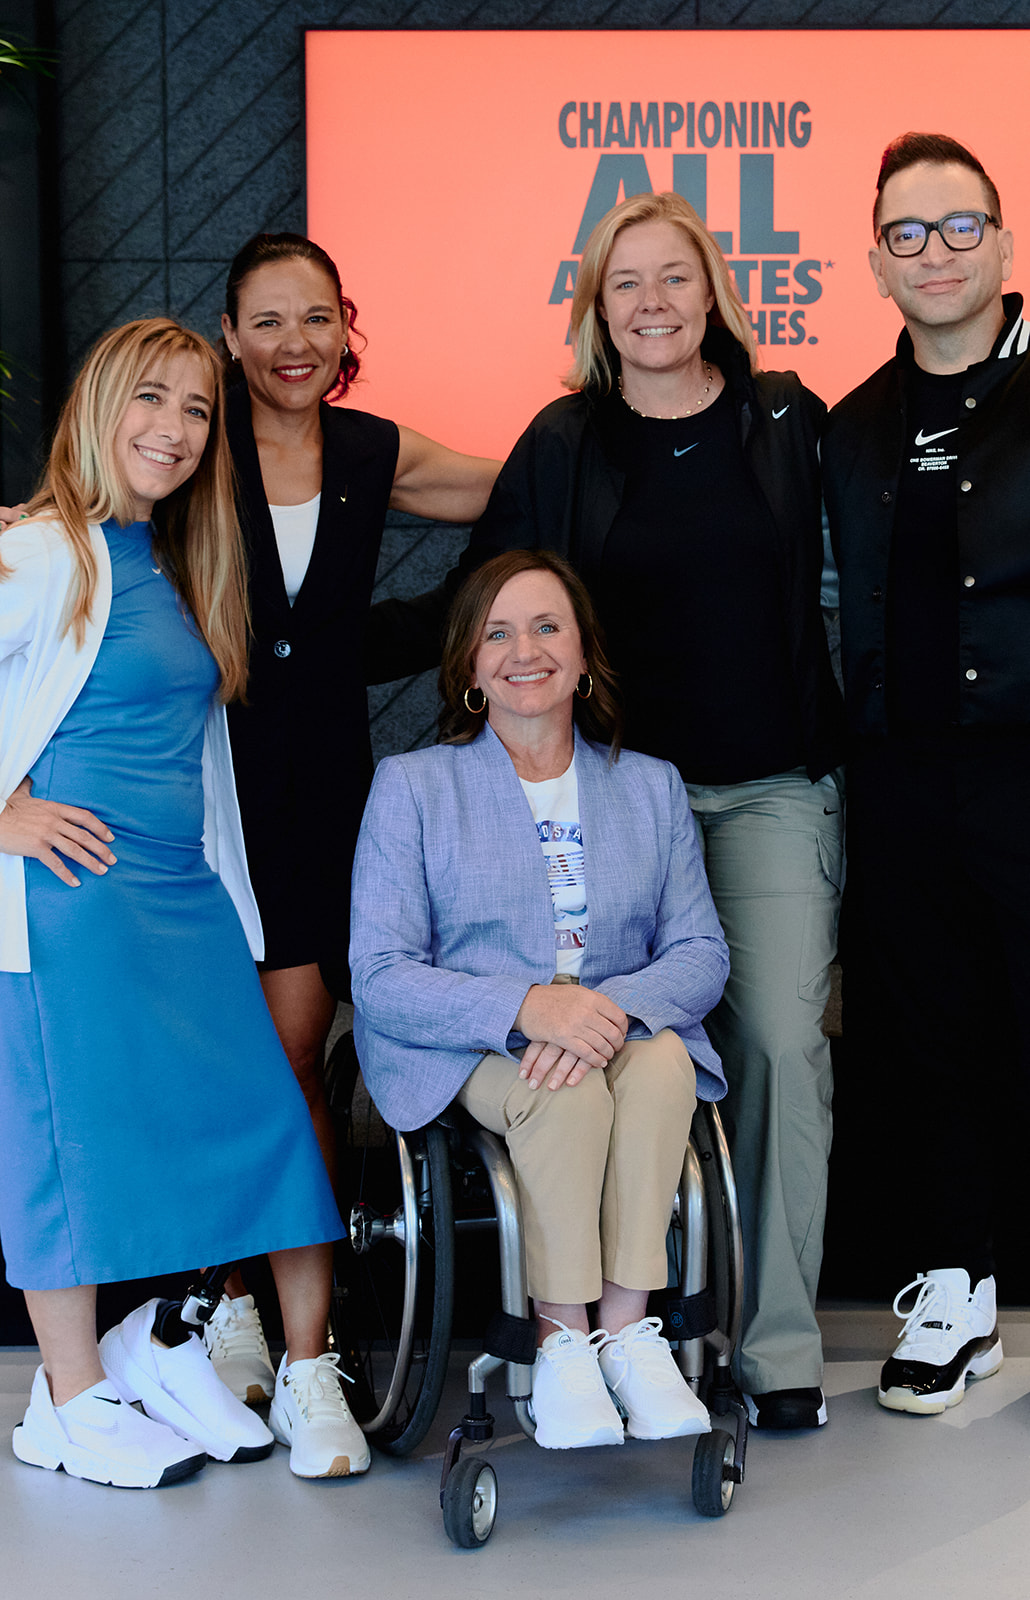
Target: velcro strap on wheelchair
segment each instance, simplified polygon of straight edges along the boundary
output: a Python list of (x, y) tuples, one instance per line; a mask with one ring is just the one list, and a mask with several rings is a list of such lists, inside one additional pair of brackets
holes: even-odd
[(523, 1318), (498, 1310), (493, 1315), (487, 1328), (484, 1343), (485, 1350), (492, 1356), (519, 1365), (532, 1366), (536, 1356), (537, 1326), (533, 1318)]
[(711, 1289), (706, 1289), (698, 1293), (687, 1297), (679, 1297), (669, 1293), (659, 1299), (657, 1309), (662, 1317), (664, 1334), (672, 1341), (705, 1337), (719, 1326), (715, 1295)]

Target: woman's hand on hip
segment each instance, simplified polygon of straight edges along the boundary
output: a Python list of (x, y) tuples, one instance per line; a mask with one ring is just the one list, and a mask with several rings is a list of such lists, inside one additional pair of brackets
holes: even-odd
[(0, 506), (0, 531), (20, 519), (25, 513), (25, 503), (20, 503), (12, 507)]
[(65, 856), (96, 875), (102, 875), (118, 860), (106, 844), (115, 837), (107, 826), (88, 810), (54, 801), (35, 799), (31, 796), (31, 780), (26, 776), (12, 794), (0, 814), (0, 852), (37, 859), (67, 885), (77, 887), (81, 883), (60, 857)]
[(583, 1058), (557, 1044), (551, 1044), (544, 1041), (531, 1041), (524, 1052), (519, 1075), (521, 1079), (528, 1080), (528, 1088), (538, 1089), (546, 1078), (548, 1090), (556, 1090), (563, 1086), (574, 1087), (593, 1069)]
[(581, 1059), (588, 1067), (604, 1067), (625, 1041), (628, 1019), (625, 1013), (603, 993), (578, 984), (531, 985), (513, 1025), (529, 1039), (555, 1045)]

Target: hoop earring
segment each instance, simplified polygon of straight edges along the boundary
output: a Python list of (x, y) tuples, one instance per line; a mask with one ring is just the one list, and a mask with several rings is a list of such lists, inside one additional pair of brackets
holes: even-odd
[(341, 360), (349, 354), (349, 343), (344, 342), (341, 352)]
[[(592, 676), (589, 672), (585, 672), (580, 675), (575, 692), (578, 697), (584, 700), (588, 700), (591, 696), (593, 691), (593, 681)], [(584, 677), (587, 682), (587, 687), (585, 693), (581, 687)]]
[[(475, 716), (484, 713), (487, 707), (487, 698), (481, 688), (476, 685), (470, 685), (465, 692), (463, 698), (466, 709), (470, 714)], [(481, 696), (482, 702), (479, 706), (472, 706), (469, 702), (469, 694), (478, 690)]]
[(239, 355), (233, 352), (231, 355), (231, 359), (234, 363), (239, 361)]

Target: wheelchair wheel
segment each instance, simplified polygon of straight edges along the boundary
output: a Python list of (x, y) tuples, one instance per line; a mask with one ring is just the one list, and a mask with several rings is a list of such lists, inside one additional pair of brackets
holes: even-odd
[(441, 1498), (445, 1531), (453, 1543), (462, 1548), (477, 1548), (486, 1543), (492, 1533), (496, 1517), (498, 1496), (496, 1476), (492, 1467), (478, 1457), (471, 1456), (459, 1459), (447, 1478)]
[(453, 1223), (449, 1156), (445, 1132), (435, 1125), (411, 1134), (395, 1134), (384, 1127), (365, 1098), (360, 1079), (355, 1088), (352, 1110), (338, 1123), (341, 1210), (348, 1223), (348, 1237), (338, 1249), (331, 1315), (333, 1339), (345, 1370), (355, 1380), (346, 1395), (356, 1418), (381, 1450), (403, 1456), (417, 1447), (433, 1422), (446, 1376), (450, 1344), (453, 1298)]
[(692, 1496), (695, 1509), (702, 1515), (708, 1517), (721, 1517), (730, 1509), (736, 1482), (732, 1475), (735, 1445), (733, 1436), (720, 1429), (714, 1429), (711, 1433), (700, 1436), (695, 1447), (692, 1472)]
[(709, 1242), (712, 1260), (710, 1279), (716, 1291), (718, 1324), (734, 1346), (739, 1342), (743, 1289), (743, 1262), (739, 1208), (726, 1137), (718, 1111), (712, 1102), (699, 1104), (700, 1116), (695, 1119), (692, 1135), (699, 1154), (711, 1225)]

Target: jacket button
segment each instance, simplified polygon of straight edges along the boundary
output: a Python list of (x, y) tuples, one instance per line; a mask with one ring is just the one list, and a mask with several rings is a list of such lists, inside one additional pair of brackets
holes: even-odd
[(975, 408), (977, 403), (976, 399), (970, 396), (966, 398), (964, 403), (966, 408), (971, 409)]
[(960, 488), (963, 493), (967, 493), (972, 489), (972, 484), (970, 480), (966, 479), (961, 481)]
[(882, 680), (878, 680), (873, 683), (874, 690), (882, 690), (883, 686)]
[(291, 646), (288, 640), (282, 639), (276, 641), (273, 648), (276, 656), (282, 659), (288, 657), (291, 653)]
[(964, 587), (970, 588), (974, 587), (976, 582), (975, 577), (971, 575), (966, 575), (963, 580)]
[(968, 669), (965, 674), (966, 679), (969, 681), (975, 681), (979, 675), (975, 669)]
[(892, 503), (892, 493), (888, 490), (884, 490), (881, 495), (881, 502), (885, 505)]
[(871, 597), (873, 601), (878, 602), (882, 601), (882, 590), (880, 587), (876, 587), (872, 592)]

